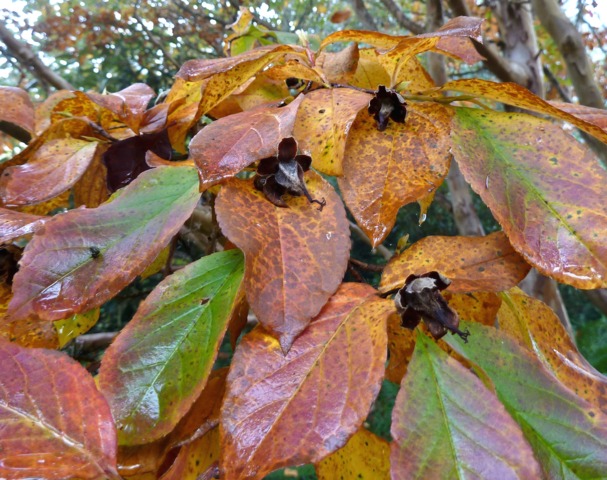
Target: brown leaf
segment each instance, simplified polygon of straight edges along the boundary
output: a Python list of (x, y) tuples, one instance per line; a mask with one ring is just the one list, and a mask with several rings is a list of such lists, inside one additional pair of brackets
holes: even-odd
[(515, 288), (499, 294), (503, 301), (498, 314), (499, 327), (514, 337), (534, 353), (549, 371), (558, 378), (561, 383), (591, 404), (604, 411), (607, 407), (607, 378), (591, 366), (580, 353), (557, 316), (550, 307), (538, 300), (528, 296), (519, 288)]
[(410, 274), (421, 274), (435, 270), (441, 273), (452, 281), (449, 289), (452, 293), (480, 291), (500, 291), (513, 287), (526, 276), (530, 267), (514, 250), (503, 232), (496, 232), (484, 237), (447, 237), (437, 236), (425, 237), (397, 256), (392, 258), (384, 270), (380, 285), (380, 292), (387, 292), (401, 287)]
[(132, 281), (163, 248), (190, 215), (199, 198), (198, 185), (195, 171), (188, 167), (176, 168), (159, 168), (143, 173), (112, 202), (91, 210), (83, 209), (71, 210), (48, 220), (27, 246), (13, 284), (14, 296), (8, 309), (12, 321), (37, 317), (48, 320), (58, 320), (72, 314), (87, 311), (101, 305)]
[(514, 248), (531, 264), (546, 275), (579, 288), (594, 288), (607, 287), (607, 245), (604, 241), (607, 230), (607, 205), (603, 188), (607, 182), (607, 173), (599, 164), (590, 149), (563, 131), (561, 127), (541, 118), (525, 114), (499, 112), (459, 107), (456, 112), (452, 130), (453, 150), (463, 175), (489, 208), (508, 236)]
[(84, 205), (88, 208), (95, 208), (105, 202), (109, 197), (109, 192), (107, 186), (107, 170), (102, 160), (102, 158), (109, 145), (105, 144), (99, 144), (94, 156), (87, 169), (82, 176), (76, 183), (73, 188), (74, 203), (76, 207)]
[(192, 140), (190, 144), (190, 158), (194, 160), (198, 167), (201, 181), (201, 189), (205, 189), (214, 184), (233, 176), (255, 161), (276, 154), (279, 141), (291, 135), (297, 111), (304, 97), (302, 95), (286, 107), (278, 108), (262, 108), (233, 115), (217, 120), (201, 130)]
[(549, 104), (559, 109), (584, 121), (592, 124), (600, 128), (605, 131), (607, 131), (607, 111), (603, 109), (594, 108), (576, 104), (562, 102), (550, 101)]
[[(263, 76), (257, 76), (263, 78), (265, 84), (267, 85), (268, 79), (279, 80), (283, 82), (288, 79), (292, 78), (309, 81), (321, 84), (326, 83), (326, 80), (322, 78), (318, 71), (301, 62), (296, 59), (291, 59), (282, 64), (274, 66), (263, 72)], [(288, 91), (283, 94), (281, 98), (288, 96)]]
[(10, 167), (4, 170), (0, 179), (0, 196), (4, 204), (8, 206), (16, 206), (40, 203), (51, 199), (72, 187), (84, 173), (93, 159), (98, 143), (71, 138), (48, 140), (36, 151), (28, 162), (22, 165)]
[(139, 127), (142, 122), (144, 114), (150, 101), (155, 94), (152, 88), (145, 84), (141, 83), (136, 83), (120, 91), (112, 94), (102, 94), (91, 92), (87, 93), (88, 97), (97, 104), (112, 112), (136, 133), (139, 133)]
[(404, 124), (391, 122), (386, 131), (378, 132), (375, 120), (366, 111), (360, 113), (350, 129), (343, 162), (344, 175), (338, 181), (345, 202), (359, 225), (376, 246), (384, 240), (394, 225), (398, 210), (405, 205), (423, 198), (441, 185), (448, 171), (450, 160), (450, 110), (435, 104), (411, 103), (407, 109), (407, 119)]
[(388, 320), (388, 336), (389, 362), (386, 371), (386, 379), (395, 383), (399, 384), (406, 373), (409, 363), (415, 347), (416, 331), (405, 328), (401, 326), (401, 316), (397, 313), (392, 313)]
[(478, 291), (471, 293), (456, 293), (446, 290), (443, 294), (450, 307), (456, 311), (461, 320), (471, 322), (481, 323), (488, 326), (494, 326), (496, 322), (497, 314), (500, 308), (502, 301), (499, 295), (493, 292), (486, 292)]
[(363, 284), (343, 284), (301, 336), (297, 338), (288, 354), (284, 355), (278, 342), (259, 327), (247, 335), (237, 348), (228, 377), (228, 388), (221, 414), (222, 457), (221, 466), (225, 478), (259, 479), (274, 469), (290, 465), (319, 461), (345, 444), (347, 440), (360, 426), (379, 390), (386, 356), (385, 319), (393, 308), (391, 302), (373, 297), (374, 289)]
[(338, 10), (333, 13), (330, 18), (330, 21), (335, 24), (342, 23), (346, 21), (350, 18), (352, 14), (351, 10), (347, 9), (343, 9), (345, 10)]
[(4, 86), (0, 86), (0, 122), (6, 122), (17, 126), (31, 135), (34, 133), (34, 106), (27, 92), (19, 88)]
[(0, 244), (5, 244), (26, 235), (34, 233), (46, 221), (47, 217), (27, 214), (8, 209), (0, 208)]
[(0, 372), (0, 383), (3, 387), (0, 397), (0, 423), (3, 432), (0, 438), (0, 475), (4, 478), (31, 478), (60, 479), (77, 477), (83, 479), (96, 479), (119, 478), (116, 471), (116, 434), (109, 408), (101, 393), (97, 391), (93, 379), (84, 368), (64, 354), (52, 351), (28, 349), (0, 340), (0, 360), (3, 366)]
[(338, 287), (346, 270), (350, 250), (349, 228), (344, 209), (339, 197), (330, 185), (317, 174), (311, 171), (306, 173), (306, 185), (313, 198), (325, 198), (328, 205), (320, 212), (303, 197), (287, 197), (288, 208), (277, 207), (268, 201), (261, 192), (256, 191), (251, 181), (232, 180), (222, 188), (216, 202), (216, 211), (218, 222), (224, 234), (235, 244), (245, 252), (246, 265), (244, 283), (249, 304), (263, 326), (279, 338), (283, 348), (286, 352), (293, 341), (319, 311)]
[(316, 65), (321, 68), (326, 78), (333, 83), (348, 83), (352, 78), (356, 72), (358, 66), (359, 56), (358, 43), (353, 43), (340, 51), (335, 53), (331, 52), (322, 52), (318, 57), (316, 61)]
[(309, 153), (312, 158), (312, 166), (317, 170), (328, 175), (343, 175), (342, 165), (347, 137), (351, 127), (359, 111), (368, 106), (372, 95), (345, 88), (336, 88), (334, 89), (319, 89), (307, 94), (298, 111), (293, 134), (298, 140), (300, 149)]

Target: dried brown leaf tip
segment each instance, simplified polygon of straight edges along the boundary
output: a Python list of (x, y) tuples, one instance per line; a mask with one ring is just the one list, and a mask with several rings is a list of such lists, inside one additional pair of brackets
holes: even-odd
[(319, 200), (312, 198), (307, 189), (304, 179), (304, 172), (309, 170), (312, 160), (310, 156), (297, 154), (298, 147), (295, 138), (289, 137), (281, 140), (278, 149), (278, 155), (260, 160), (254, 183), (256, 189), (262, 191), (273, 204), (280, 207), (288, 207), (282, 197), (287, 193), (294, 196), (304, 195), (310, 203), (317, 203), (321, 212), (326, 203), (325, 199)]
[(449, 331), (460, 336), (466, 342), (470, 332), (459, 330), (459, 318), (456, 312), (450, 308), (440, 292), (448, 287), (452, 281), (435, 271), (420, 275), (409, 275), (404, 285), (396, 294), (394, 298), (397, 310), (401, 316), (401, 326), (414, 330), (422, 319), (435, 339), (440, 339)]
[(400, 94), (393, 90), (384, 88), (381, 84), (374, 96), (369, 103), (368, 110), (369, 114), (373, 115), (377, 123), (377, 130), (384, 131), (387, 127), (389, 119), (399, 123), (404, 123), (407, 113), (405, 100)]

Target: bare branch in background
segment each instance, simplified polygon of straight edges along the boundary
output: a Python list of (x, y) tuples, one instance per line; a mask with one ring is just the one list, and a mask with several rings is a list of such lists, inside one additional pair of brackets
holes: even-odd
[(48, 84), (58, 89), (76, 90), (73, 86), (46, 66), (27, 44), (16, 38), (13, 33), (8, 30), (5, 25), (0, 24), (0, 40), (4, 43), (9, 54), (14, 58), (44, 84)]
[(382, 3), (394, 18), (399, 26), (409, 31), (414, 34), (418, 35), (424, 33), (425, 29), (423, 25), (418, 24), (407, 17), (398, 5), (392, 0), (381, 0)]
[(352, 5), (358, 18), (362, 24), (365, 29), (370, 30), (377, 31), (378, 28), (370, 13), (368, 11), (365, 5), (363, 0), (351, 0)]

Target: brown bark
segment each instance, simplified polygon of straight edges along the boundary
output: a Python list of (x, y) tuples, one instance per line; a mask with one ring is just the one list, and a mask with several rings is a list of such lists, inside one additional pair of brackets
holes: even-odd
[(0, 24), (0, 39), (6, 46), (8, 53), (16, 59), (19, 63), (25, 67), (37, 78), (44, 84), (48, 84), (58, 89), (76, 90), (73, 86), (54, 72), (41, 61), (28, 45), (15, 37), (13, 33), (6, 28), (4, 24)]
[(365, 5), (363, 0), (351, 0), (352, 5), (358, 18), (362, 24), (364, 28), (368, 30), (377, 31), (378, 29), (373, 18), (367, 9)]
[(401, 9), (395, 2), (394, 0), (381, 0), (382, 3), (388, 11), (394, 18), (399, 26), (407, 30), (416, 35), (424, 33), (425, 29), (423, 25), (418, 24), (407, 17)]

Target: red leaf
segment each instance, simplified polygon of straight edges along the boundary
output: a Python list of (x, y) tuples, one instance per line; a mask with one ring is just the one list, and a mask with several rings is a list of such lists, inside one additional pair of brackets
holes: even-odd
[(258, 479), (273, 470), (284, 466), (318, 461), (344, 445), (348, 439), (360, 426), (379, 390), (386, 360), (386, 318), (394, 308), (392, 302), (373, 297), (374, 289), (363, 284), (343, 284), (301, 336), (296, 339), (289, 353), (285, 356), (276, 340), (258, 328), (246, 336), (237, 348), (228, 378), (228, 387), (221, 414), (222, 456), (221, 465), (225, 478)]
[(7, 122), (15, 125), (33, 135), (34, 127), (34, 108), (28, 93), (19, 88), (4, 86), (0, 86), (0, 122)]
[(116, 471), (116, 432), (108, 405), (96, 388), (92, 377), (76, 362), (63, 354), (52, 351), (28, 349), (0, 340), (0, 363), (4, 366), (0, 371), (0, 474), (2, 478), (26, 478), (63, 479), (67, 478), (96, 479), (119, 478)]
[(6, 244), (19, 237), (34, 233), (49, 217), (34, 215), (18, 212), (12, 210), (0, 208), (0, 244)]
[(291, 136), (298, 109), (304, 98), (303, 94), (286, 107), (278, 108), (262, 108), (227, 116), (216, 121), (201, 130), (192, 140), (190, 144), (190, 158), (194, 160), (200, 171), (201, 183), (201, 188), (206, 188), (226, 178), (231, 177), (255, 161), (267, 157), (276, 155), (279, 142), (284, 138)]
[(317, 174), (311, 171), (306, 173), (307, 187), (313, 198), (325, 198), (327, 205), (320, 212), (303, 197), (289, 197), (287, 208), (280, 208), (271, 203), (248, 181), (232, 180), (223, 187), (216, 201), (216, 211), (218, 222), (225, 235), (245, 253), (246, 265), (244, 283), (249, 304), (264, 327), (279, 337), (285, 352), (296, 337), (319, 311), (340, 284), (347, 266), (350, 246), (349, 227), (342, 202), (331, 186)]

